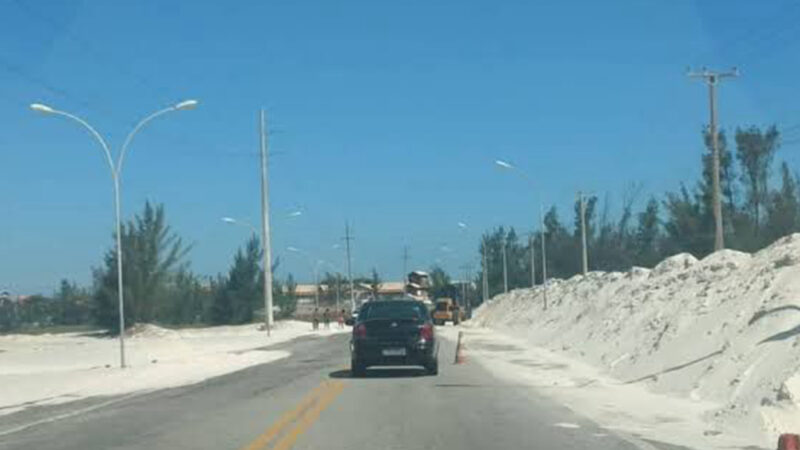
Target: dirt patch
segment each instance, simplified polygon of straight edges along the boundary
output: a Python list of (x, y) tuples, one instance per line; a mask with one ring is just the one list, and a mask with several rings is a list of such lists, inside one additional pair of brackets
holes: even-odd
[(499, 344), (481, 343), (478, 341), (467, 341), (467, 348), (471, 348), (490, 351), (503, 352), (519, 352), (524, 350), (522, 348), (517, 346), (504, 344)]
[(565, 369), (569, 367), (566, 364), (552, 363), (541, 363), (533, 360), (525, 359), (516, 359), (509, 362), (528, 367), (539, 368), (545, 370), (552, 370)]

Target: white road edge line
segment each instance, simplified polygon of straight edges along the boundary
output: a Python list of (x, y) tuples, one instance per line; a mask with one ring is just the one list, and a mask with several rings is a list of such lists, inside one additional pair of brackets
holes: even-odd
[(155, 390), (145, 390), (143, 391), (139, 391), (121, 397), (80, 409), (57, 415), (44, 418), (36, 421), (21, 425), (5, 430), (0, 431), (0, 436), (10, 435), (39, 425), (50, 423), (69, 418), (80, 415), (117, 403), (127, 400), (131, 398), (152, 392)]

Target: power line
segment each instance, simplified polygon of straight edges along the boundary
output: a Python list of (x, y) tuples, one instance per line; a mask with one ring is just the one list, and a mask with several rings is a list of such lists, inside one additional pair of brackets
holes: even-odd
[(47, 24), (80, 46), (84, 51), (98, 62), (103, 62), (102, 67), (111, 67), (121, 74), (128, 76), (142, 86), (162, 94), (170, 91), (165, 87), (157, 84), (140, 75), (137, 74), (121, 65), (116, 61), (100, 52), (90, 43), (76, 35), (65, 25), (29, 5), (24, 3), (20, 0), (14, 0), (13, 3), (22, 11), (31, 17)]
[(764, 20), (752, 25), (743, 32), (732, 39), (715, 46), (711, 50), (701, 53), (697, 58), (703, 60), (727, 53), (733, 54), (733, 49), (740, 47), (745, 43), (745, 52), (748, 48), (751, 54), (753, 49), (758, 49), (760, 45), (766, 44), (776, 36), (787, 30), (793, 28), (796, 21), (795, 17), (790, 13), (800, 6), (797, 2), (787, 2), (778, 9), (775, 13)]
[(37, 85), (47, 91), (60, 97), (76, 102), (85, 108), (106, 114), (110, 114), (110, 112), (105, 110), (99, 111), (86, 101), (78, 97), (66, 90), (53, 85), (44, 79), (29, 72), (23, 67), (0, 57), (0, 68), (30, 83)]

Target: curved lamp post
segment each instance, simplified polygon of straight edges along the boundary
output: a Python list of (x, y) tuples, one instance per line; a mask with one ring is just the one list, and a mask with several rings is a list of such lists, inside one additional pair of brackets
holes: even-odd
[[(541, 235), (542, 249), (541, 248), (542, 258), (543, 288), (543, 309), (547, 309), (547, 271), (545, 235), (546, 229), (544, 225), (544, 220), (541, 202), (540, 204)], [(521, 171), (515, 166), (508, 162), (503, 160), (496, 160), (495, 165), (502, 169), (512, 171), (519, 175), (521, 177), (527, 182), (533, 185), (531, 178)]]
[(100, 134), (85, 120), (68, 112), (62, 111), (40, 103), (34, 103), (29, 106), (34, 111), (49, 115), (56, 115), (68, 118), (80, 124), (97, 140), (104, 152), (110, 170), (113, 183), (115, 199), (116, 233), (116, 244), (119, 322), (120, 366), (126, 368), (124, 333), (125, 328), (123, 283), (121, 221), (120, 188), (120, 175), (125, 155), (134, 136), (149, 122), (157, 117), (170, 112), (192, 109), (198, 105), (198, 100), (186, 100), (166, 108), (159, 110), (140, 120), (128, 135), (123, 143), (116, 164), (114, 161), (109, 146)]

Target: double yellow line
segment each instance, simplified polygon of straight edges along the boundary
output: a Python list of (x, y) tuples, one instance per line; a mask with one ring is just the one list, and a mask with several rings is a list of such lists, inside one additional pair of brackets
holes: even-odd
[[(291, 448), (301, 434), (307, 430), (314, 423), (321, 413), (341, 392), (345, 385), (342, 381), (324, 381), (302, 399), (294, 409), (285, 413), (268, 429), (242, 450), (255, 450), (266, 449), (278, 436), (282, 436), (271, 449), (278, 450), (285, 450)], [(296, 425), (287, 432), (288, 427), (293, 424)]]

